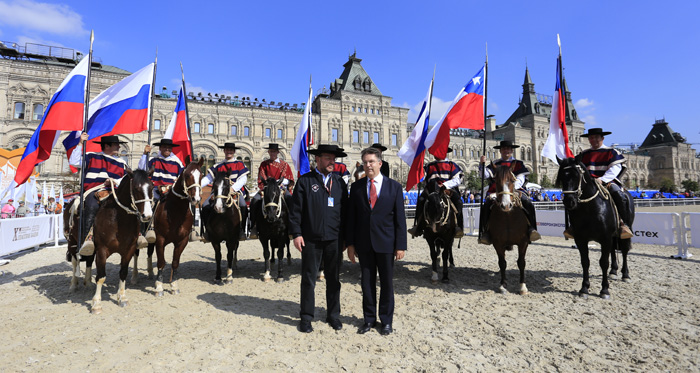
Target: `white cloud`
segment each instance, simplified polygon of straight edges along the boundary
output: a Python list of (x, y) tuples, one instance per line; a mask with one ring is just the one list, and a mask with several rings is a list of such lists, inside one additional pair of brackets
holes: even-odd
[(579, 118), (584, 122), (585, 122), (588, 128), (589, 127), (590, 129), (590, 126), (597, 125), (597, 121), (595, 116), (593, 115), (586, 115), (582, 117)]
[(78, 36), (85, 35), (88, 31), (83, 28), (82, 16), (74, 11), (66, 5), (42, 3), (29, 0), (18, 0), (14, 1), (0, 1), (0, 25), (15, 27), (28, 31), (48, 32), (54, 34)]
[(581, 109), (589, 107), (593, 105), (594, 103), (593, 101), (587, 98), (581, 98), (575, 102), (575, 107), (579, 109)]
[[(452, 101), (445, 101), (433, 95), (431, 104), (430, 121), (431, 124), (435, 124), (440, 120), (447, 110)], [(423, 104), (422, 100), (411, 107), (408, 116), (408, 123), (414, 123), (417, 119), (418, 115)], [(403, 107), (409, 107), (406, 103)]]

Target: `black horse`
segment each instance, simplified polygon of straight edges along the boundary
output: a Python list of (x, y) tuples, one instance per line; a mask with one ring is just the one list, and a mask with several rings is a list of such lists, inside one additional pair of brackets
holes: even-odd
[[(601, 246), (601, 253), (600, 264), (602, 271), (602, 289), (599, 295), (604, 299), (609, 299), (608, 267), (612, 258), (612, 267), (610, 275), (615, 277), (618, 268), (615, 249), (619, 249), (622, 253), (623, 260), (622, 273), (624, 282), (630, 280), (627, 262), (627, 255), (631, 247), (631, 239), (620, 239), (618, 235), (618, 217), (613, 204), (612, 198), (605, 188), (590, 175), (579, 159), (569, 158), (564, 160), (559, 160), (559, 170), (555, 184), (562, 188), (564, 205), (569, 217), (576, 245), (580, 253), (583, 270), (583, 283), (578, 295), (584, 298), (588, 297), (590, 284), (589, 277), (589, 267), (590, 263), (588, 245), (590, 241), (598, 242)], [(629, 206), (619, 206), (618, 208), (630, 208), (630, 221), (626, 222), (631, 229), (634, 218), (634, 207), (630, 193), (625, 191)]]
[(227, 249), (227, 275), (223, 282), (229, 284), (233, 282), (233, 272), (234, 260), (239, 244), (239, 237), (241, 226), (241, 212), (238, 205), (238, 195), (231, 190), (230, 172), (215, 172), (210, 196), (209, 203), (202, 208), (202, 217), (205, 227), (205, 234), (208, 241), (210, 241), (215, 251), (216, 269), (216, 274), (215, 281), (222, 284), (221, 271), (221, 242), (225, 241)]
[[(271, 262), (274, 262), (274, 254), (276, 248), (278, 260), (278, 272), (276, 280), (278, 283), (284, 281), (283, 272), (284, 247), (289, 244), (288, 221), (288, 216), (289, 208), (285, 199), (284, 193), (280, 188), (281, 179), (279, 183), (275, 178), (271, 177), (263, 182), (263, 196), (260, 203), (253, 207), (260, 208), (262, 213), (257, 214), (257, 220), (256, 224), (259, 229), (259, 239), (264, 249), (265, 270), (264, 281), (270, 281)], [(288, 264), (291, 264), (291, 254), (288, 250)], [(272, 249), (272, 254), (273, 260), (271, 261), (270, 246)]]
[(429, 245), (432, 262), (432, 282), (436, 283), (438, 279), (439, 254), (442, 250), (443, 268), (443, 274), (442, 283), (449, 283), (448, 270), (450, 260), (452, 260), (452, 247), (457, 225), (457, 215), (452, 206), (449, 195), (452, 191), (443, 186), (439, 186), (436, 179), (429, 181), (426, 188), (428, 195), (424, 207), (424, 212), (423, 216), (426, 222), (426, 228), (423, 235)]

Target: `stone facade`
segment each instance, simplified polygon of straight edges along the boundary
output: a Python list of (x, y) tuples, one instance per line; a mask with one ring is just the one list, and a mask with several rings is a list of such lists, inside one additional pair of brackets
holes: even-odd
[[(312, 123), (316, 142), (337, 144), (345, 149), (349, 156), (342, 160), (352, 173), (363, 149), (377, 141), (388, 147), (384, 158), (390, 164), (391, 176), (403, 182), (407, 179), (408, 167), (398, 158), (397, 153), (413, 127), (408, 121), (408, 108), (392, 106), (392, 98), (383, 94), (361, 65), (361, 60), (353, 54), (344, 65), (344, 69), (339, 78), (329, 84), (330, 90), (320, 90), (312, 102)], [(270, 141), (282, 145), (281, 157), (291, 163), (289, 154), (303, 113), (303, 106), (253, 100), (249, 98), (215, 96), (190, 93), (188, 103), (195, 156), (204, 156), (208, 165), (224, 159), (223, 151), (217, 147), (226, 142), (235, 142), (239, 148), (236, 156), (247, 164), (252, 173), (249, 184), (253, 186), (259, 164), (268, 157), (264, 148)], [(25, 147), (38, 125), (51, 96), (75, 64), (51, 61), (0, 58), (0, 148), (13, 149)], [(494, 147), (500, 140), (510, 140), (522, 146), (515, 153), (539, 179), (546, 174), (550, 181), (555, 179), (557, 165), (539, 155), (548, 135), (551, 97), (536, 93), (527, 68), (521, 100), (513, 113), (501, 126), (491, 117), (486, 124), (486, 153), (489, 160), (500, 157)], [(652, 185), (662, 178), (670, 178), (678, 187), (684, 179), (700, 181), (700, 162), (692, 148), (664, 122), (656, 124), (642, 146), (626, 153), (629, 169), (623, 180), (631, 187)], [(467, 172), (477, 169), (483, 141), (477, 131), (452, 130), (451, 143), (454, 152), (448, 156)], [(39, 167), (40, 180), (68, 184), (76, 182), (77, 176), (70, 174), (64, 149), (58, 142), (50, 159)], [(153, 99), (152, 143), (162, 138), (173, 114), (176, 98), (164, 93)], [(576, 154), (589, 146), (583, 135), (585, 125), (578, 117), (565, 82), (570, 147)], [(91, 97), (127, 76), (128, 72), (114, 67), (97, 64), (92, 70)], [(148, 139), (145, 133), (119, 136), (129, 144), (122, 146), (121, 156), (135, 168)], [(614, 125), (608, 125), (606, 129), (614, 131)]]

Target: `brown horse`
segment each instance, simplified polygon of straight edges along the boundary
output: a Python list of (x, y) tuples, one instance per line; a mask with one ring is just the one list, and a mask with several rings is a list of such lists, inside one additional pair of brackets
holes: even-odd
[(354, 181), (357, 181), (365, 177), (367, 177), (366, 176), (363, 165), (359, 162), (356, 162), (356, 167), (354, 173), (353, 172)]
[[(164, 247), (170, 243), (174, 245), (170, 279), (172, 292), (178, 294), (179, 290), (175, 276), (180, 262), (180, 257), (188, 242), (194, 219), (191, 207), (195, 207), (201, 200), (201, 183), (202, 174), (200, 170), (203, 164), (203, 157), (197, 162), (191, 162), (178, 177), (170, 190), (157, 204), (154, 215), (153, 226), (156, 236), (155, 244), (148, 244), (148, 267), (149, 277), (153, 277), (152, 258), (154, 248), (157, 255), (157, 265), (158, 271), (155, 291), (158, 296), (163, 296), (163, 272), (165, 265)], [(137, 250), (134, 259), (132, 278), (132, 283), (136, 282), (138, 273), (137, 266), (139, 249)]]
[(494, 247), (497, 253), (501, 277), (499, 292), (506, 294), (506, 265), (505, 252), (512, 249), (514, 244), (518, 246), (518, 258), (517, 262), (520, 273), (520, 286), (519, 293), (524, 296), (528, 291), (525, 282), (525, 255), (529, 244), (528, 225), (528, 219), (521, 205), (519, 191), (515, 190), (514, 185), (516, 178), (512, 171), (516, 164), (514, 161), (510, 167), (504, 166), (497, 167), (495, 171), (496, 200), (491, 206), (492, 211), (487, 226)]
[(95, 255), (83, 256), (78, 256), (78, 237), (79, 215), (77, 212), (79, 206), (78, 203), (79, 199), (76, 198), (66, 204), (63, 212), (64, 220), (64, 235), (67, 239), (67, 243), (68, 249), (66, 255), (67, 261), (71, 262), (73, 267), (69, 290), (74, 291), (78, 283), (81, 272), (78, 264), (82, 261), (86, 262), (85, 276), (83, 282), (86, 287), (90, 287), (92, 283), (92, 265), (94, 261)]
[(119, 274), (120, 279), (117, 299), (122, 308), (128, 304), (125, 292), (125, 284), (131, 259), (137, 248), (137, 241), (141, 223), (150, 220), (152, 215), (153, 185), (150, 180), (151, 173), (141, 170), (132, 172), (128, 170), (117, 189), (113, 188), (110, 196), (103, 201), (96, 215), (94, 226), (95, 259), (97, 268), (96, 283), (96, 291), (93, 298), (92, 313), (97, 314), (101, 312), (101, 290), (105, 280), (107, 258), (114, 253), (119, 253), (121, 257), (121, 264)]

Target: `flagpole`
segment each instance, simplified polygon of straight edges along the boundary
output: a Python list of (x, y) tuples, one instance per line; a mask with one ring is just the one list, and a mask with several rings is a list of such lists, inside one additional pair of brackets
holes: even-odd
[[(308, 151), (311, 144), (313, 137), (313, 132), (311, 118), (312, 111), (310, 106), (308, 109), (308, 115), (307, 119), (308, 127), (307, 129), (308, 133), (306, 140), (307, 144), (306, 143), (307, 153), (307, 157), (310, 167), (311, 163), (310, 155)], [(307, 105), (311, 106), (312, 104), (311, 100), (312, 96), (312, 74), (310, 74), (309, 87), (309, 97)]]
[[(557, 40), (559, 51), (558, 61), (559, 69), (558, 74), (559, 72), (559, 86), (560, 88), (558, 94), (560, 97), (556, 99), (558, 99), (563, 103), (565, 112), (566, 112), (566, 103), (565, 96), (563, 100), (561, 98), (562, 94), (566, 95), (564, 94), (563, 76), (563, 67), (560, 36), (561, 35), (557, 34)], [(564, 214), (565, 222), (565, 230), (569, 228), (569, 219), (568, 212), (565, 208)], [(566, 126), (566, 114), (564, 117), (564, 126)], [(555, 115), (555, 112), (550, 115)]]
[(185, 106), (185, 110), (186, 120), (187, 126), (188, 136), (190, 140), (189, 142), (191, 157), (190, 162), (194, 162), (195, 155), (193, 149), (193, 140), (191, 134), (189, 115), (188, 105), (187, 100), (187, 94), (185, 84), (184, 69), (181, 61), (180, 63), (182, 78), (182, 85), (183, 99)]
[[(486, 43), (485, 67), (484, 70), (485, 77), (484, 90), (484, 126), (483, 133), (482, 152), (482, 156), (485, 156), (486, 142), (486, 122), (488, 119), (488, 108), (487, 104), (488, 94), (488, 48)], [(481, 196), (480, 203), (480, 212), (483, 207), (484, 202), (485, 198), (484, 188), (485, 170), (485, 163), (483, 164), (480, 163), (480, 167), (483, 167), (481, 174), (481, 187), (480, 192)], [(481, 233), (482, 229), (479, 229), (478, 236), (479, 240), (481, 237)], [(482, 225), (481, 218), (482, 214), (480, 214), (480, 228)]]
[(151, 145), (151, 133), (153, 117), (153, 107), (155, 95), (155, 91), (156, 77), (157, 69), (158, 47), (156, 50), (156, 54), (154, 67), (154, 71), (152, 83), (149, 115), (148, 128), (148, 136), (147, 145)]
[[(428, 111), (427, 116), (429, 122), (430, 114), (430, 113), (432, 109), (432, 99), (434, 84), (434, 79), (436, 71), (436, 65), (435, 63), (433, 75), (431, 82), (430, 90), (430, 94), (428, 98)], [(417, 195), (419, 196), (421, 195), (420, 184), (420, 180), (417, 180), (416, 187), (417, 185)], [(425, 176), (425, 157), (428, 155), (424, 153), (423, 158), (423, 179)], [(424, 123), (424, 126), (429, 126), (429, 123)]]
[[(83, 235), (87, 233), (82, 231), (84, 210), (84, 201), (83, 194), (86, 170), (86, 150), (89, 139), (83, 143), (81, 161), (81, 173), (79, 195), (79, 214), (78, 237), (79, 239), (77, 244), (79, 248), (82, 244), (84, 239)], [(94, 35), (94, 30), (91, 29), (89, 54), (88, 55), (89, 61), (86, 82), (83, 124), (83, 133), (87, 132), (88, 117), (89, 113), (90, 89), (90, 83)]]

